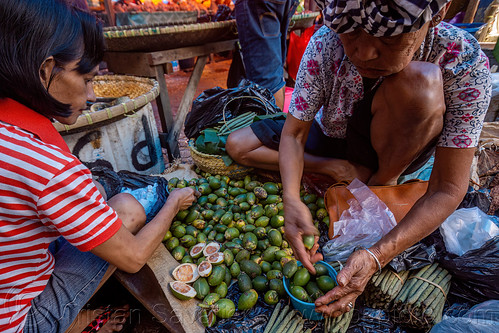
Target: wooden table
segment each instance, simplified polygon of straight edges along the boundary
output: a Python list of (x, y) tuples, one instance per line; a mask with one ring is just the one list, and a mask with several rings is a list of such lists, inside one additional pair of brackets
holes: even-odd
[[(168, 150), (168, 156), (170, 160), (180, 156), (178, 142), (178, 138), (187, 114), (190, 108), (205, 65), (210, 54), (233, 50), (238, 40), (234, 39), (232, 40), (220, 41), (197, 46), (193, 46), (152, 52), (106, 52), (104, 60), (107, 62), (109, 70), (114, 73), (153, 77), (159, 82), (160, 92), (157, 102), (163, 133), (163, 138), (167, 140), (162, 142)], [(171, 61), (191, 58), (197, 57), (196, 63), (189, 79), (188, 84), (182, 97), (175, 119), (172, 113), (168, 90), (164, 76), (166, 72), (165, 68)]]

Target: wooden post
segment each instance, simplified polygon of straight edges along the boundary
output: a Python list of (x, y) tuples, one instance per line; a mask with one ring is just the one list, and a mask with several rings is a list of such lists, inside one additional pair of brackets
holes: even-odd
[(185, 91), (182, 97), (179, 107), (177, 111), (175, 122), (172, 129), (168, 133), (168, 144), (170, 149), (173, 156), (176, 157), (180, 156), (178, 144), (178, 138), (188, 112), (189, 112), (195, 93), (208, 57), (208, 55), (204, 55), (202, 56), (198, 56), (197, 60)]
[(481, 0), (470, 0), (467, 7), (464, 19), (463, 18), (463, 23), (473, 23), (475, 15), (479, 5), (480, 1)]
[(116, 21), (114, 9), (112, 4), (112, 0), (104, 0), (104, 4), (106, 12), (106, 13), (108, 16), (110, 25), (113, 26), (117, 25), (116, 24)]
[(154, 68), (156, 72), (156, 79), (158, 82), (160, 90), (159, 99), (156, 100), (160, 114), (162, 128), (163, 132), (169, 133), (173, 126), (173, 118), (169, 96), (167, 87), (164, 75), (165, 75), (163, 65), (155, 65)]

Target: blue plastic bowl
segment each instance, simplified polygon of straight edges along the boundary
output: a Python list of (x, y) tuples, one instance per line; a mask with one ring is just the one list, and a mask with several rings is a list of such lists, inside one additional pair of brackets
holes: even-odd
[[(283, 276), (283, 282), (286, 293), (288, 294), (291, 300), (293, 307), (301, 313), (303, 317), (312, 320), (320, 320), (324, 319), (323, 315), (315, 311), (315, 304), (313, 303), (304, 302), (298, 299), (291, 294), (290, 289), (290, 280)], [(327, 263), (323, 261), (319, 261), (318, 263), (323, 264), (328, 270), (330, 278), (331, 276), (334, 280), (337, 284), (336, 277), (337, 273), (334, 268)], [(297, 261), (299, 267), (302, 266), (301, 262)]]
[(486, 23), (454, 23), (453, 25), (462, 29), (473, 35), (474, 34)]

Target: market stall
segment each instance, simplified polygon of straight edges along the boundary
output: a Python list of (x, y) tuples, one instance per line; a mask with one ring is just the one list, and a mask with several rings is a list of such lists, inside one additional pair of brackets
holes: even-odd
[[(150, 26), (129, 26), (106, 28), (105, 35), (108, 45), (108, 50), (105, 57), (110, 71), (117, 73), (153, 77), (159, 82), (160, 92), (158, 103), (163, 131), (167, 134), (167, 144), (170, 156), (179, 156), (177, 140), (185, 118), (192, 102), (196, 88), (208, 58), (210, 54), (233, 50), (237, 41), (237, 29), (234, 19), (229, 21), (176, 25), (157, 24)], [(192, 58), (197, 57), (196, 63), (175, 118), (172, 115), (167, 86), (163, 78), (166, 72), (165, 68), (173, 61)], [(301, 29), (312, 25), (319, 12), (294, 15), (290, 25), (291, 29)]]

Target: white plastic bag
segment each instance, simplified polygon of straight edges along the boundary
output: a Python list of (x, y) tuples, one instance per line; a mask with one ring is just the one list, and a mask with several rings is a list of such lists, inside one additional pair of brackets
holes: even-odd
[(460, 256), (470, 250), (477, 249), (481, 247), (486, 242), (499, 234), (499, 229), (493, 221), (494, 217), (486, 214), (476, 207), (471, 208), (466, 208), (458, 209), (445, 220), (440, 227), (440, 231), (442, 235), (447, 251)]
[(474, 306), (462, 317), (451, 317), (444, 315), (442, 321), (436, 325), (431, 329), (430, 333), (495, 333), (499, 331), (499, 300), (490, 300), (483, 303), (478, 304)]
[(153, 186), (149, 185), (143, 188), (138, 188), (134, 190), (125, 187), (120, 191), (123, 193), (128, 193), (135, 197), (135, 198), (144, 208), (146, 215), (150, 213), (157, 200), (157, 189), (158, 184), (156, 182)]
[(344, 211), (338, 221), (334, 223), (334, 236), (339, 236), (326, 243), (323, 250), (324, 256), (327, 262), (338, 261), (345, 262), (356, 246), (370, 247), (391, 230), (396, 224), (393, 214), (389, 209), (367, 186), (356, 178), (347, 188), (355, 198), (348, 201), (350, 208)]

